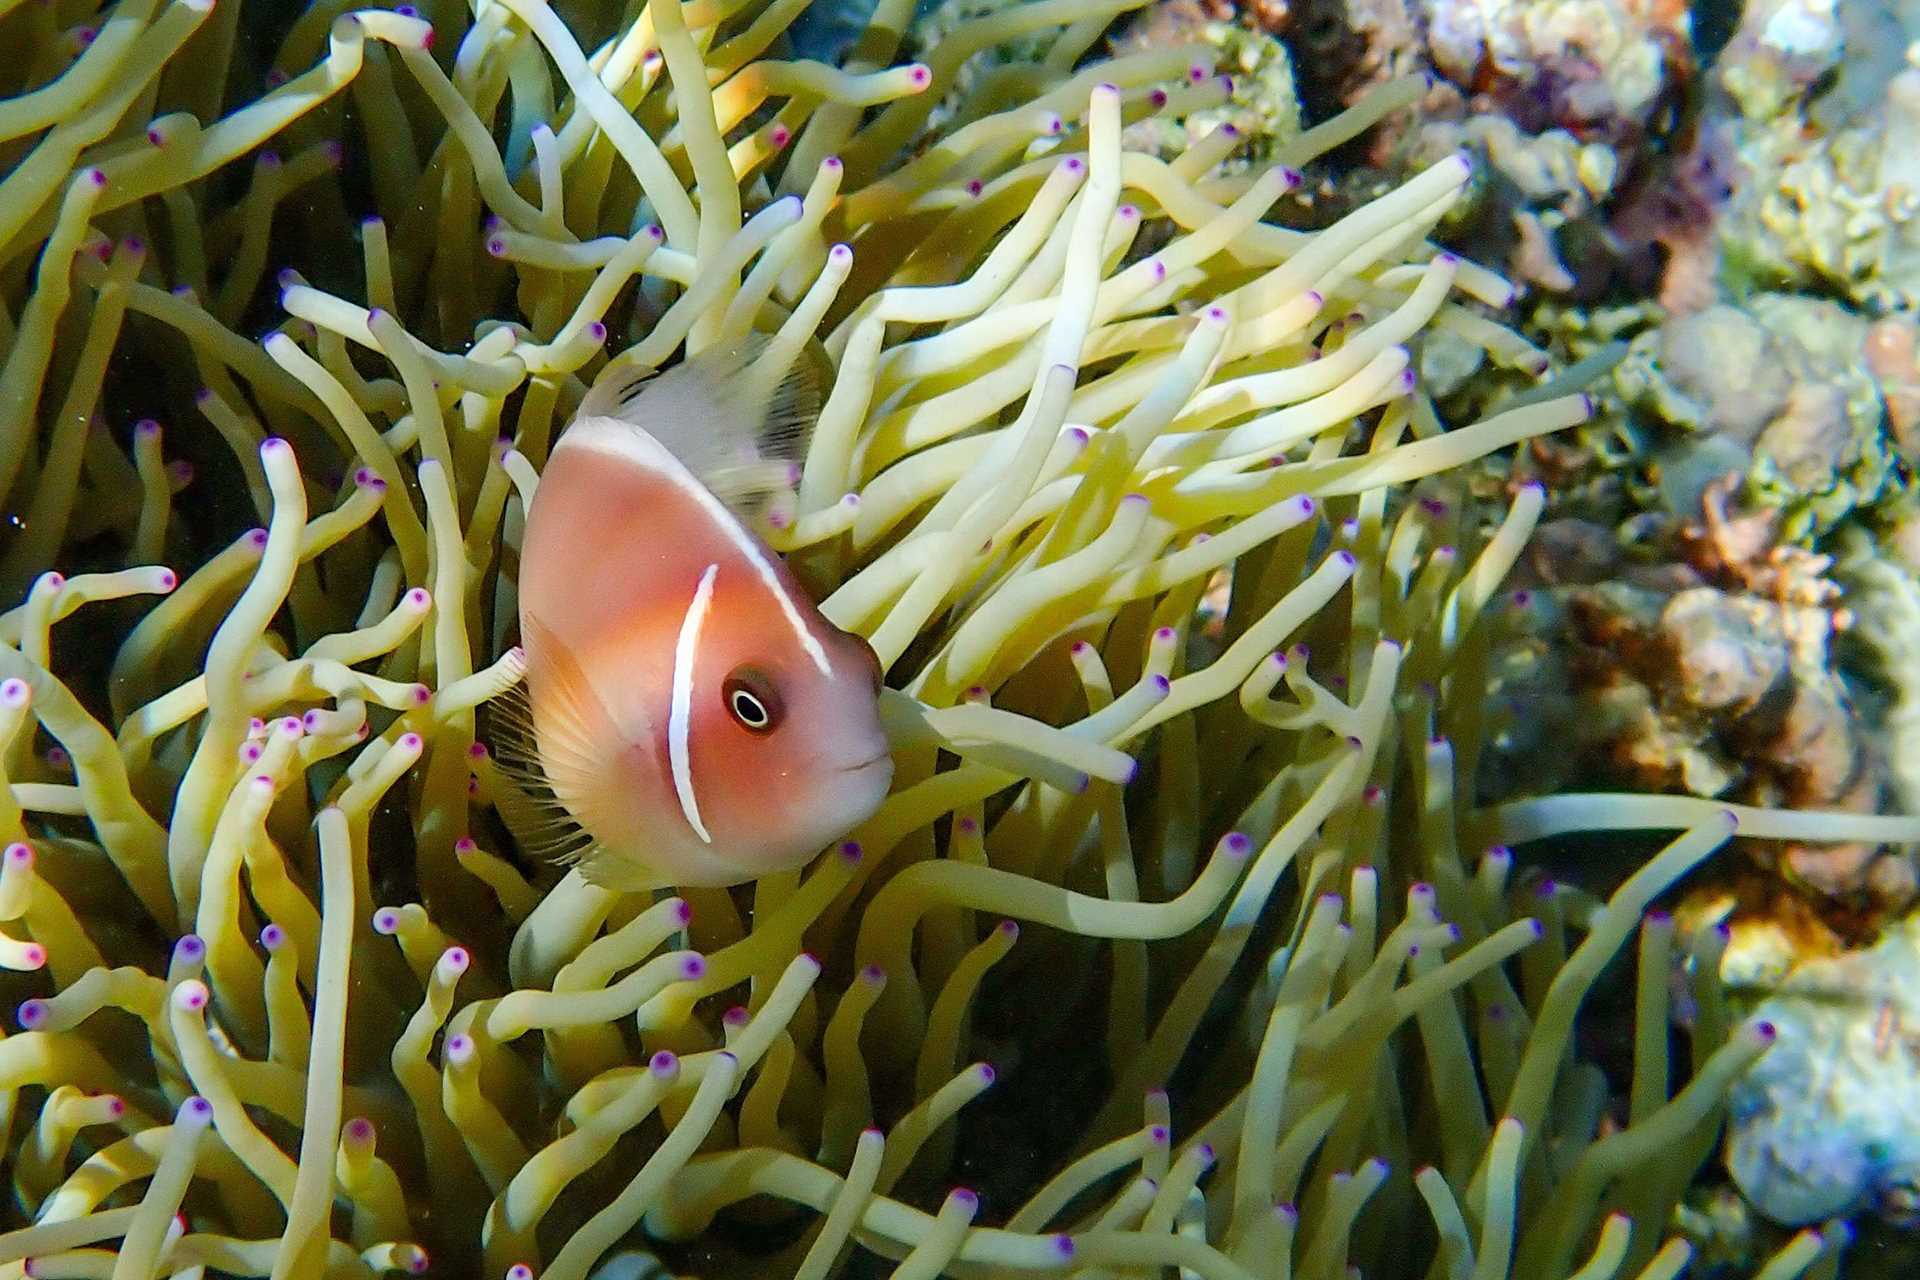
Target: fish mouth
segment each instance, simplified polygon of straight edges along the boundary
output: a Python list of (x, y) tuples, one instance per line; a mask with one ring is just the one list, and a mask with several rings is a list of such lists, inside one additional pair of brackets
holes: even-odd
[(882, 752), (874, 756), (849, 766), (845, 766), (841, 771), (849, 773), (860, 773), (880, 764), (885, 763), (891, 765), (892, 757), (890, 752)]

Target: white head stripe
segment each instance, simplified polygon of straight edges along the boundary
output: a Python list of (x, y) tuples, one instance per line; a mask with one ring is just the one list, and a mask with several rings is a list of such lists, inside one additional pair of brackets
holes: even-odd
[(810, 629), (758, 545), (746, 532), (737, 519), (707, 488), (695, 479), (685, 485), (696, 499), (715, 519), (726, 532), (730, 540), (747, 560), (765, 587), (772, 593), (796, 638), (822, 675), (831, 677), (830, 663), (824, 649)]
[[(606, 424), (606, 431), (592, 434), (593, 447), (619, 455), (627, 460), (649, 468), (687, 492), (720, 527), (774, 597), (796, 640), (822, 675), (833, 676), (826, 650), (811, 629), (758, 543), (724, 504), (661, 444), (641, 428), (611, 419), (596, 419), (594, 425)], [(565, 437), (578, 447), (588, 434), (575, 427)]]
[(823, 647), (807, 625), (793, 601), (790, 593), (777, 577), (771, 565), (754, 542), (740, 534), (729, 513), (729, 528), (742, 552), (753, 566), (763, 583), (774, 596), (800, 644), (823, 676), (831, 676), (830, 663)]
[(689, 825), (703, 842), (711, 844), (712, 840), (701, 818), (691, 775), (690, 750), (690, 723), (694, 670), (700, 634), (710, 608), (719, 564), (709, 564), (704, 571), (681, 624), (675, 648), (668, 727), (668, 745), (670, 768), (677, 797)]

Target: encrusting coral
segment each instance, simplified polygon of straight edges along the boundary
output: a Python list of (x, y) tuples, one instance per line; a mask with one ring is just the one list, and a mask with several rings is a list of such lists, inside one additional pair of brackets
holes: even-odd
[[(634, 1245), (708, 1274), (833, 1275), (856, 1244), (907, 1277), (1164, 1269), (1200, 1276), (1674, 1277), (1688, 1260), (1668, 1213), (1716, 1142), (1723, 1091), (1774, 1033), (1728, 1019), (1715, 982), (1720, 934), (1681, 937), (1649, 904), (1728, 837), (1911, 839), (1911, 820), (1738, 810), (1675, 797), (1559, 796), (1476, 811), (1468, 785), (1489, 736), (1487, 653), (1518, 601), (1498, 591), (1543, 506), (1531, 486), (1494, 520), (1412, 486), (1481, 455), (1582, 420), (1584, 397), (1541, 387), (1480, 423), (1445, 431), (1408, 373), (1407, 340), (1437, 325), (1524, 369), (1540, 356), (1467, 302), (1504, 303), (1505, 284), (1423, 241), (1469, 179), (1455, 156), (1311, 236), (1261, 223), (1293, 169), (1214, 179), (1235, 138), (1211, 133), (1169, 162), (1122, 146), (1125, 123), (1219, 100), (1203, 49), (1163, 48), (1081, 66), (1126, 0), (1043, 0), (959, 25), (919, 64), (889, 67), (909, 6), (886, 0), (842, 68), (768, 56), (799, 4), (660, 0), (566, 22), (542, 0), (355, 11), (326, 0), (294, 19), (254, 101), (224, 110), (256, 35), (240, 2), (0, 5), (12, 95), (0, 104), (6, 362), (0, 372), (0, 488), (16, 517), (3, 565), (25, 602), (0, 617), (0, 951), (20, 1028), (0, 1042), (0, 1112), (12, 1138), (0, 1274), (58, 1276), (445, 1274), (577, 1280)], [(648, 901), (513, 856), (514, 790), (484, 747), (485, 704), (520, 678), (511, 631), (521, 516), (550, 442), (609, 349), (647, 368), (757, 329), (769, 334), (764, 377), (804, 358), (832, 371), (802, 479), (760, 531), (888, 667), (896, 788), (877, 815), (804, 872)], [(1592, 828), (1683, 831), (1604, 903), (1509, 889), (1510, 843)], [(1575, 1012), (1602, 968), (1637, 930), (1640, 975), (1626, 1110), (1573, 1044)], [(260, 520), (181, 579), (152, 563), (233, 513), (175, 511), (174, 442), (193, 444), (194, 474), (246, 496)], [(1039, 36), (1045, 55), (986, 73), (937, 132), (925, 120), (974, 51)], [(1810, 1227), (1767, 1267), (1770, 1280), (1834, 1268), (1845, 1231)], [(1394, 84), (1276, 158), (1297, 165), (1408, 97)], [(1668, 1061), (1669, 965), (1691, 958), (1691, 1062)], [(1224, 571), (1228, 610), (1210, 662), (1188, 661), (1195, 602)], [(108, 662), (88, 626), (121, 598), (158, 595)], [(129, 427), (101, 407), (112, 404), (149, 397), (169, 421)]]

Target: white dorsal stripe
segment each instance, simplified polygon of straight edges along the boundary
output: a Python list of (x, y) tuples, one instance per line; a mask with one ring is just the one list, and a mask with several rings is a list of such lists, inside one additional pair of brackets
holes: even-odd
[(833, 676), (827, 653), (775, 571), (764, 550), (728, 508), (657, 440), (637, 426), (614, 418), (585, 419), (571, 428), (563, 440), (603, 449), (650, 468), (687, 492), (715, 521), (774, 598), (800, 646), (823, 676)]
[(695, 667), (700, 635), (709, 612), (719, 565), (715, 563), (707, 566), (697, 586), (680, 627), (675, 648), (668, 727), (668, 744), (670, 768), (676, 793), (686, 820), (702, 842), (712, 844), (711, 837), (701, 818), (691, 772), (690, 749), (691, 708)]

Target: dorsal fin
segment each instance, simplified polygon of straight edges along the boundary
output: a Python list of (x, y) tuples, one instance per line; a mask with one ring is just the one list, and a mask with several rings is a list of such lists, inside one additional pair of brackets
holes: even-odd
[(793, 493), (822, 402), (824, 356), (807, 346), (793, 353), (769, 335), (757, 333), (713, 347), (661, 372), (615, 358), (596, 381), (580, 406), (579, 418), (607, 417), (638, 427), (654, 438), (724, 504), (749, 523), (776, 499)]

